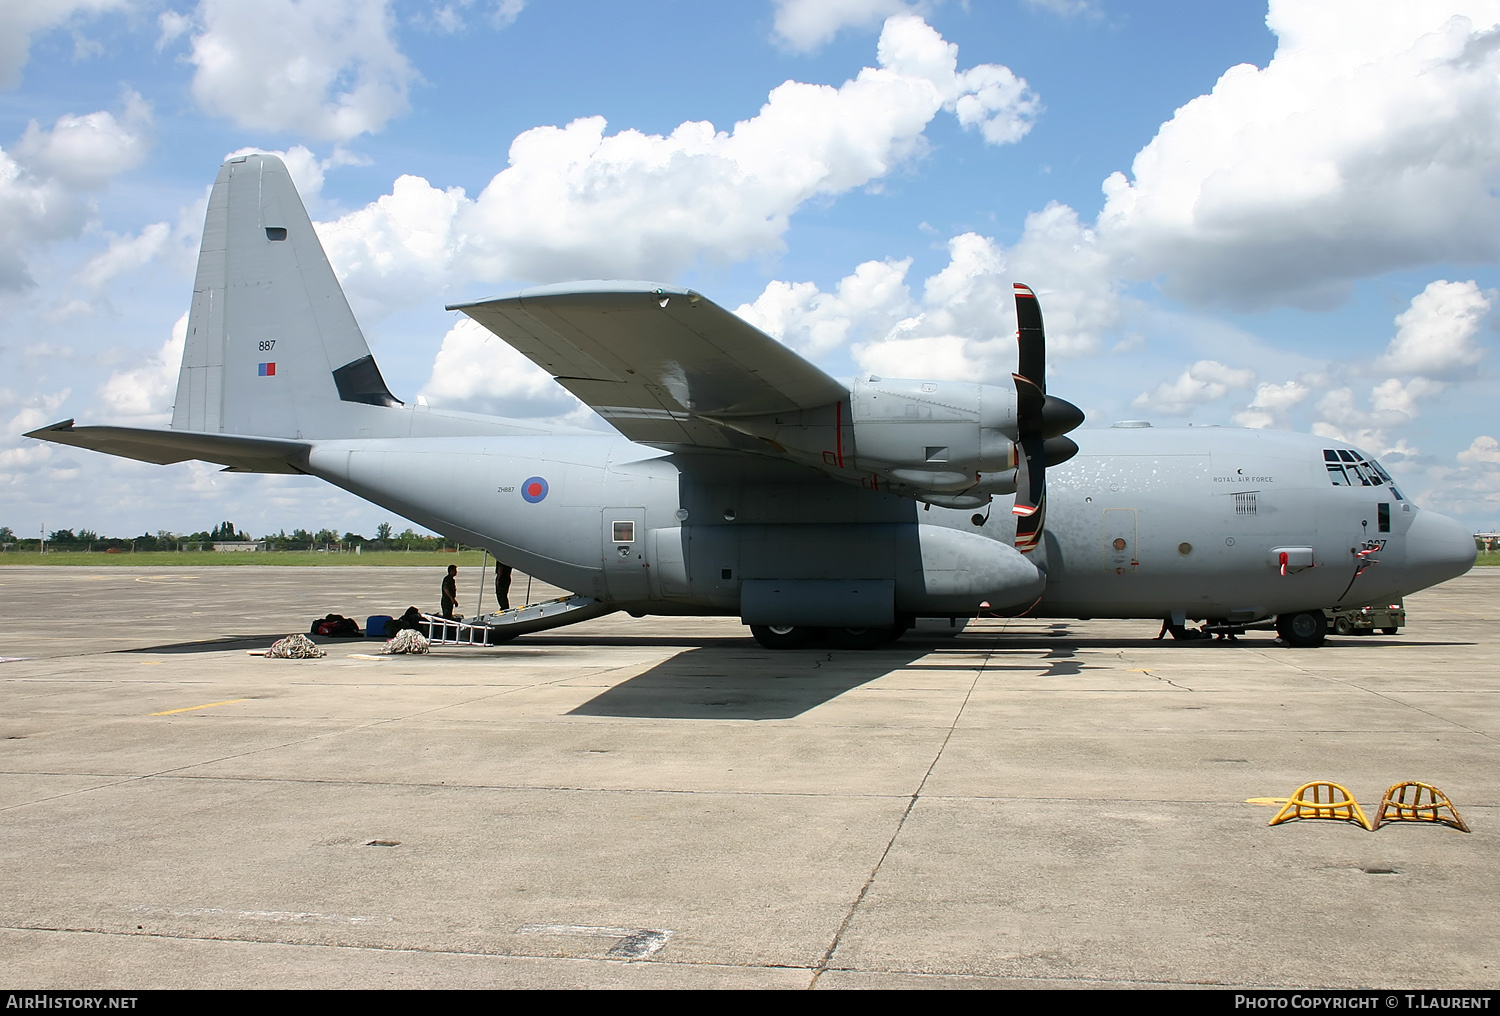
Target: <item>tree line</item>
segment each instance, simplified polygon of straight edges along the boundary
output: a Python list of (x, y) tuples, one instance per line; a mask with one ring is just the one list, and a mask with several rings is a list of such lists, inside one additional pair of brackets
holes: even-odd
[(8, 526), (0, 526), (0, 549), (35, 552), (43, 550), (106, 552), (211, 550), (213, 543), (264, 542), (266, 550), (287, 551), (325, 550), (330, 551), (352, 551), (356, 548), (371, 551), (394, 550), (439, 550), (451, 547), (465, 549), (441, 536), (417, 533), (411, 526), (398, 534), (389, 523), (378, 524), (373, 539), (357, 533), (325, 528), (314, 531), (298, 528), (289, 533), (284, 530), (256, 537), (225, 520), (209, 530), (180, 534), (165, 530), (128, 537), (106, 537), (91, 529), (60, 529), (28, 539), (20, 537)]

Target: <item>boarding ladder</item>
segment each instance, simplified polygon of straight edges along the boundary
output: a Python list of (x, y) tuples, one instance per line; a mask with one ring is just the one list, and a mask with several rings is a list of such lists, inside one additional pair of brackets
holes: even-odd
[(498, 644), (520, 635), (565, 626), (613, 612), (619, 608), (587, 596), (570, 594), (561, 597), (463, 620), (446, 619), (438, 615), (423, 614), (423, 625), (428, 629), (430, 642), (435, 645), (458, 645), (481, 646)]

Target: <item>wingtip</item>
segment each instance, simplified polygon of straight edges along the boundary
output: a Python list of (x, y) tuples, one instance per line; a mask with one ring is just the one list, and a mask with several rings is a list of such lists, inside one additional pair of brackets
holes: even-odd
[(75, 422), (74, 418), (70, 418), (30, 432), (26, 432), (23, 436), (41, 439), (46, 439), (47, 435), (52, 433), (72, 431)]
[(1035, 292), (1028, 286), (1021, 283), (1013, 283), (1014, 292), (1016, 297), (1036, 299)]

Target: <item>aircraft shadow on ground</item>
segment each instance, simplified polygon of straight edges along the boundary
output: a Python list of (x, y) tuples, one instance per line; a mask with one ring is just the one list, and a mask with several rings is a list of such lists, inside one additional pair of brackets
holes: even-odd
[(851, 690), (905, 667), (934, 651), (934, 646), (897, 644), (886, 648), (864, 651), (823, 648), (769, 653), (747, 639), (734, 639), (691, 648), (615, 686), (570, 711), (572, 715), (639, 718), (745, 720), (785, 719), (800, 715)]
[[(894, 671), (945, 671), (966, 682), (975, 667), (997, 672), (1022, 669), (1032, 677), (1063, 678), (1079, 675), (1088, 665), (1076, 658), (1077, 640), (1060, 641), (1054, 636), (993, 636), (923, 639), (918, 635), (881, 649), (860, 651), (821, 646), (797, 651), (767, 652), (748, 640), (707, 640), (611, 688), (569, 712), (574, 715), (644, 718), (752, 720), (793, 718)], [(1047, 655), (1018, 657), (1013, 664), (1001, 653), (1043, 650)]]

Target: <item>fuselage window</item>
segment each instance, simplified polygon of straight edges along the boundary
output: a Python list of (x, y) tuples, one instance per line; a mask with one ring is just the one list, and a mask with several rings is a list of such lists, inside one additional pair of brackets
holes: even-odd
[(1384, 533), (1390, 532), (1391, 528), (1391, 515), (1389, 503), (1377, 503), (1377, 509), (1378, 531)]
[(627, 543), (634, 542), (635, 536), (634, 521), (614, 521), (612, 525), (613, 543)]

